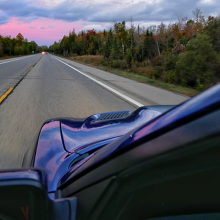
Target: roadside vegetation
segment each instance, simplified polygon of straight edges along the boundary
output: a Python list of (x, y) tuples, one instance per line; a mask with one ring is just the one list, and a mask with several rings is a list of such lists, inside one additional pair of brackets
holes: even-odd
[(191, 88), (164, 82), (159, 80), (154, 79), (149, 77), (144, 74), (140, 74), (137, 69), (135, 72), (131, 72), (131, 69), (123, 70), (120, 68), (113, 68), (108, 66), (104, 66), (103, 64), (104, 56), (96, 55), (73, 56), (67, 57), (61, 56), (63, 55), (55, 54), (57, 55), (74, 61), (80, 63), (106, 71), (113, 73), (120, 76), (135, 80), (140, 82), (149, 84), (158, 87), (174, 92), (178, 93), (192, 97), (198, 94), (201, 91)]
[(115, 23), (113, 28), (108, 31), (105, 30), (98, 33), (94, 30), (83, 31), (77, 35), (74, 30), (60, 40), (49, 47), (49, 51), (57, 54), (61, 54), (66, 57), (72, 57), (77, 61), (89, 63), (94, 65), (105, 66), (108, 68), (114, 68), (126, 72), (146, 77), (149, 79), (201, 91), (206, 89), (219, 82), (220, 78), (220, 16), (209, 16), (206, 20), (200, 10), (196, 9), (193, 13), (194, 19), (183, 18), (174, 23), (166, 25), (162, 22), (159, 26), (151, 26), (146, 29), (138, 26), (134, 26), (132, 22), (128, 29), (125, 22)]
[(11, 36), (8, 36), (4, 37), (0, 35), (0, 59), (11, 58), (15, 56), (32, 54), (33, 53), (37, 53), (48, 50), (47, 46), (38, 46), (35, 41), (28, 42), (27, 38), (26, 40), (20, 32), (16, 37), (17, 38), (11, 38)]

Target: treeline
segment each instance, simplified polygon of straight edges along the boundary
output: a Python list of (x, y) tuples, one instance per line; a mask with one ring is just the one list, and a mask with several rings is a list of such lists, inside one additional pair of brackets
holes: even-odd
[(104, 58), (102, 64), (110, 66), (114, 68), (127, 69), (138, 74), (146, 75), (152, 78), (171, 83), (203, 90), (211, 86), (220, 80), (220, 16), (215, 17), (211, 16), (205, 19), (200, 10), (196, 9), (193, 13), (194, 19), (188, 19), (184, 18), (173, 24), (166, 25), (163, 23), (157, 26), (151, 26), (147, 29), (131, 24), (130, 28), (126, 28), (126, 22), (115, 23), (113, 28), (108, 31), (105, 30), (98, 33), (94, 30), (84, 31), (80, 33), (76, 34), (74, 30), (60, 40), (49, 47), (49, 51), (66, 56), (77, 55), (103, 55)]
[(32, 52), (37, 53), (41, 52), (42, 50), (42, 48), (37, 45), (35, 41), (28, 42), (27, 38), (26, 40), (20, 32), (16, 37), (17, 38), (11, 38), (11, 36), (8, 36), (4, 37), (0, 35), (0, 57), (6, 56), (23, 55), (31, 54)]

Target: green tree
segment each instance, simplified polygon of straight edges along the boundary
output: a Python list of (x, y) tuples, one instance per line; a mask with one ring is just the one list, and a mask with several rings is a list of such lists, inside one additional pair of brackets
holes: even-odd
[(0, 34), (0, 57), (3, 56), (3, 38)]
[(70, 49), (70, 45), (69, 38), (66, 36), (65, 35), (61, 41), (61, 46), (60, 44), (62, 52), (64, 56), (68, 56), (68, 54)]
[(4, 40), (2, 41), (3, 45), (3, 53), (8, 55), (12, 55), (12, 45), (11, 36), (8, 36), (2, 39)]
[(122, 49), (120, 45), (120, 42), (119, 44), (116, 37), (114, 37), (114, 38), (111, 49), (110, 59), (114, 60), (118, 60), (122, 59), (123, 55), (122, 57)]
[(218, 52), (220, 52), (220, 17), (216, 17), (216, 18), (209, 16), (207, 23), (207, 26), (205, 28), (206, 34), (210, 36), (212, 44), (213, 44), (214, 49)]
[(111, 28), (108, 34), (106, 43), (103, 47), (103, 50), (104, 54), (103, 54), (105, 59), (108, 59), (110, 56), (112, 48), (113, 42), (113, 33)]
[(184, 85), (193, 87), (204, 88), (208, 87), (213, 80), (215, 74), (215, 70), (217, 61), (216, 58), (216, 54), (211, 43), (211, 38), (206, 35), (198, 34), (196, 38), (189, 41), (186, 47), (186, 52), (180, 55), (179, 59), (177, 63), (176, 73), (178, 78), (178, 82)]
[(69, 33), (69, 49), (71, 53), (75, 53), (76, 51), (76, 40), (77, 36), (75, 32), (75, 29), (73, 29), (73, 31)]
[(116, 35), (118, 41), (121, 46), (123, 53), (125, 52), (125, 45), (127, 42), (127, 36), (128, 34), (126, 28), (126, 22), (124, 21), (121, 23), (115, 23), (114, 27)]
[(28, 54), (28, 40), (26, 39), (24, 39), (22, 43), (22, 54)]
[(33, 44), (30, 42), (28, 42), (27, 47), (27, 54), (31, 54), (33, 50)]
[(146, 56), (146, 58), (151, 59), (156, 56), (156, 44), (152, 36), (153, 36), (153, 33), (148, 31), (149, 30), (147, 30), (144, 41), (143, 46), (143, 55), (144, 59)]

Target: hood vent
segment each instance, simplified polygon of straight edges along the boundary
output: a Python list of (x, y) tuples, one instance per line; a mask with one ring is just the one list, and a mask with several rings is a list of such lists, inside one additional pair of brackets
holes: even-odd
[(102, 121), (106, 120), (119, 119), (124, 118), (128, 116), (130, 112), (126, 111), (125, 112), (121, 112), (105, 113), (100, 115), (96, 120), (97, 121)]

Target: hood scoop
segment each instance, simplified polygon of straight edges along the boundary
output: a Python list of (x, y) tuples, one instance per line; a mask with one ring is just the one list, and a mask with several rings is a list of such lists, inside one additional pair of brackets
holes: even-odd
[(124, 112), (120, 112), (114, 113), (116, 112), (110, 113), (104, 113), (99, 116), (95, 121), (95, 122), (100, 121), (110, 120), (115, 119), (119, 119), (127, 117), (130, 113), (131, 112), (125, 111)]

